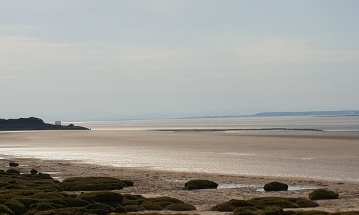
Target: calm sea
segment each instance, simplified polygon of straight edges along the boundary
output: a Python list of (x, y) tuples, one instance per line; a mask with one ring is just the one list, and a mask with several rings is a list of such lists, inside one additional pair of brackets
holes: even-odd
[(359, 132), (359, 116), (335, 117), (317, 117), (313, 116), (311, 117), (305, 116), (307, 117), (250, 117), (216, 118), (204, 118), (182, 119), (166, 119), (144, 120), (133, 120), (111, 121), (83, 122), (77, 122), (77, 124), (89, 127), (96, 130), (145, 130), (168, 129), (260, 129), (277, 128), (300, 129), (318, 129), (327, 131), (350, 132)]

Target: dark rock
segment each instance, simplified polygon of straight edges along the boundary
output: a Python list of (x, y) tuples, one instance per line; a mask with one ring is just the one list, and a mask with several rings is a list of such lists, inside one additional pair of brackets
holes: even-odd
[(305, 208), (318, 207), (319, 205), (319, 204), (311, 200), (304, 198), (295, 198), (294, 200), (296, 204), (297, 204), (299, 208)]
[(18, 163), (14, 162), (9, 162), (9, 166), (12, 167), (17, 167), (20, 165)]
[[(159, 211), (162, 210), (169, 210), (167, 207), (170, 205), (178, 205), (179, 208), (182, 204), (182, 206), (185, 207), (184, 202), (175, 198), (169, 197), (157, 197), (153, 198), (145, 198), (141, 204), (142, 207), (147, 210)], [(174, 206), (173, 207), (174, 209)]]
[(113, 206), (117, 206), (121, 203), (123, 199), (122, 195), (117, 193), (111, 192), (92, 192), (90, 193), (83, 193), (78, 197), (81, 199), (85, 200), (85, 201), (101, 203), (107, 204)]
[(210, 210), (214, 211), (229, 212), (233, 211), (238, 208), (255, 208), (263, 210), (264, 209), (270, 207), (276, 207), (284, 209), (285, 208), (301, 208), (316, 207), (319, 205), (318, 204), (310, 200), (302, 198), (294, 198), (274, 197), (263, 197), (259, 198), (256, 198), (248, 200), (236, 200), (234, 199), (227, 202), (222, 203), (215, 206)]
[(339, 198), (339, 194), (333, 191), (325, 189), (319, 189), (312, 191), (309, 195), (309, 199), (314, 200), (324, 200), (333, 199), (337, 199)]
[(206, 180), (191, 180), (185, 183), (185, 189), (188, 190), (205, 189), (217, 189), (218, 185), (218, 184), (212, 181)]
[(124, 206), (124, 207), (127, 212), (135, 212), (144, 211), (145, 209), (143, 206), (139, 205), (128, 205)]
[(9, 169), (5, 172), (8, 174), (20, 175), (20, 172), (18, 170), (14, 169), (10, 168), (12, 169)]
[(106, 215), (114, 211), (114, 208), (106, 204), (100, 203), (93, 203), (95, 204), (91, 204), (85, 207), (86, 211), (90, 213), (90, 214), (105, 215)]
[(59, 209), (55, 209), (51, 210), (43, 211), (32, 213), (30, 214), (39, 215), (88, 215), (92, 214), (88, 212), (83, 208), (61, 208)]
[(234, 210), (233, 215), (286, 215), (282, 208), (276, 207), (268, 207), (263, 209), (259, 209), (254, 207), (245, 207), (241, 208), (236, 208), (238, 209)]
[(121, 183), (122, 181), (125, 185), (125, 187), (130, 187), (134, 186), (134, 182), (129, 180), (121, 180)]
[(74, 177), (72, 178), (68, 178), (64, 180), (61, 184), (62, 189), (68, 191), (93, 191), (114, 190), (119, 190), (124, 188), (122, 187), (127, 187), (127, 184), (129, 184), (129, 181), (125, 181), (125, 182), (119, 179), (108, 177)]
[(174, 211), (193, 211), (197, 209), (192, 205), (184, 203), (175, 203), (168, 205), (165, 209), (165, 210)]
[(56, 209), (63, 207), (65, 206), (63, 206), (49, 202), (45, 201), (42, 202), (39, 202), (35, 204), (31, 205), (31, 210), (34, 211), (45, 211), (49, 210)]
[(15, 199), (12, 199), (7, 201), (3, 204), (5, 205), (10, 209), (16, 214), (23, 214), (25, 213), (27, 209), (25, 205), (21, 202)]
[(35, 175), (39, 172), (37, 170), (33, 169), (31, 169), (30, 173), (31, 175)]
[(146, 200), (143, 196), (139, 195), (133, 195), (127, 194), (123, 194), (123, 198), (122, 205), (140, 205)]
[(270, 182), (272, 183), (265, 184), (264, 189), (266, 192), (273, 191), (288, 191), (288, 185), (280, 182)]
[(120, 205), (118, 206), (114, 209), (114, 212), (119, 213), (126, 213), (127, 212), (125, 208), (126, 207), (124, 207)]
[(233, 214), (234, 215), (258, 215), (261, 211), (261, 210), (255, 207), (241, 207), (234, 209)]
[[(329, 215), (330, 213), (323, 211), (312, 210), (310, 211), (296, 211), (289, 215)], [(341, 214), (340, 212), (338, 215)]]
[(292, 198), (274, 197), (259, 197), (261, 198), (256, 198), (249, 200), (248, 201), (253, 205), (258, 208), (274, 207), (287, 208), (299, 208), (298, 204), (296, 202), (296, 198)]
[(262, 209), (262, 210), (260, 214), (263, 215), (286, 215), (282, 208), (278, 207), (269, 207)]
[(41, 179), (51, 179), (53, 178), (49, 175), (51, 174), (43, 173), (40, 173), (36, 174), (36, 178), (37, 177)]
[(232, 200), (219, 204), (211, 208), (211, 211), (229, 212), (231, 212), (235, 210), (236, 208), (243, 207), (250, 207), (254, 206), (254, 205), (245, 200), (241, 200), (233, 199)]
[(9, 208), (5, 205), (1, 204), (0, 205), (0, 214), (7, 215), (14, 215), (14, 212)]
[(156, 202), (148, 201), (144, 201), (141, 205), (145, 210), (158, 211), (163, 210), (164, 208), (160, 203)]
[(184, 202), (178, 199), (170, 197), (166, 197), (167, 196), (163, 197), (158, 197), (152, 198), (148, 198), (144, 201), (148, 202), (152, 202), (153, 204), (157, 204), (161, 206), (162, 208), (163, 209), (169, 205), (172, 204), (180, 203), (184, 203)]

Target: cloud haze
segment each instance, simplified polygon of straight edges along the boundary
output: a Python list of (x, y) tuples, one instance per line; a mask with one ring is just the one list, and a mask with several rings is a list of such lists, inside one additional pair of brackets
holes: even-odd
[(0, 12), (0, 81), (1, 117), (14, 117), (22, 115), (34, 115), (51, 119), (112, 119), (139, 117), (250, 113), (262, 111), (285, 111), (359, 109), (358, 93), (359, 89), (359, 34), (357, 9), (359, 5), (356, 1), (305, 1), (291, 2), (282, 0), (266, 1), (175, 0), (171, 1), (160, 0), (116, 1), (77, 0), (51, 1), (42, 0), (26, 1), (0, 1), (2, 5)]

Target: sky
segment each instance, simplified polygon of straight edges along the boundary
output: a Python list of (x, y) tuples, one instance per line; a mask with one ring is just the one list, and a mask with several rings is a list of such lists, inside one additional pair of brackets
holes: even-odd
[(113, 120), (117, 119), (205, 115), (222, 115), (243, 114), (268, 111), (354, 110), (359, 108), (359, 0), (302, 0), (298, 1), (278, 0), (116, 0), (63, 0), (59, 1), (39, 0), (26, 1), (14, 0), (8, 1), (0, 0), (0, 118), (27, 116), (36, 116), (51, 120)]

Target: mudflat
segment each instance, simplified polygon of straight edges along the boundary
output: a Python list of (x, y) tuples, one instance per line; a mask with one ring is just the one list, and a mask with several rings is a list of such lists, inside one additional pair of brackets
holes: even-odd
[(272, 132), (268, 133), (258, 132), (177, 132), (143, 131), (43, 131), (39, 132), (0, 133), (0, 142), (1, 154), (46, 159), (77, 160), (88, 163), (105, 165), (117, 167), (132, 167), (156, 170), (211, 173), (220, 174), (295, 177), (313, 178), (326, 180), (349, 181), (359, 181), (359, 173), (357, 169), (359, 165), (359, 137), (354, 134), (342, 134), (327, 132)]

